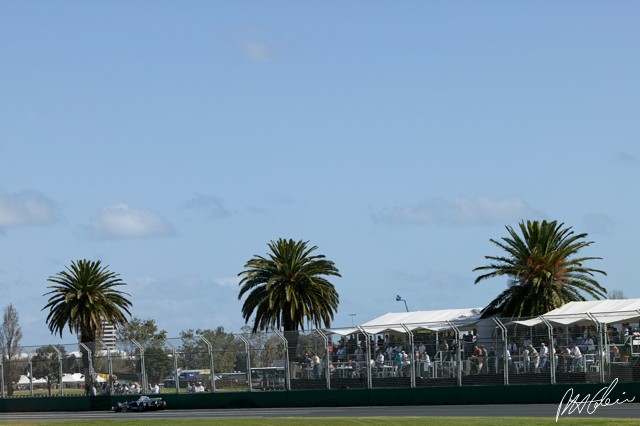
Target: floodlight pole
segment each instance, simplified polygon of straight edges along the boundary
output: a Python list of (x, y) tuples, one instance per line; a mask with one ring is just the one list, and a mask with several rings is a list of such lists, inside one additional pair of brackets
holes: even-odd
[(405, 306), (406, 311), (409, 312), (409, 311), (406, 300), (401, 297), (400, 295), (396, 295), (396, 301), (403, 301)]

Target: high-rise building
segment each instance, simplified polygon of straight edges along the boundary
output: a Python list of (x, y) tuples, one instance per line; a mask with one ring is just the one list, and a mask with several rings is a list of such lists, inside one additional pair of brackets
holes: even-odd
[(102, 335), (102, 343), (109, 349), (115, 349), (116, 345), (116, 331), (115, 326), (105, 321), (102, 321), (102, 328), (103, 326)]

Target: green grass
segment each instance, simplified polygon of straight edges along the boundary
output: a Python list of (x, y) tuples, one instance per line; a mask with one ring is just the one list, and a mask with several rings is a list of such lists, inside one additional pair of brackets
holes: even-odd
[[(360, 426), (379, 425), (429, 425), (458, 426), (494, 426), (530, 425), (534, 426), (558, 424), (564, 426), (602, 426), (614, 424), (617, 426), (638, 425), (638, 419), (573, 418), (561, 418), (557, 424), (554, 418), (509, 417), (377, 417), (355, 418), (351, 417), (341, 418), (333, 418), (257, 418), (235, 419), (226, 418), (208, 419), (169, 420), (155, 419), (119, 419), (95, 421), (31, 421), (19, 422), (19, 426), (31, 426), (74, 425), (72, 426), (107, 424), (128, 425), (183, 425), (187, 423), (191, 426), (222, 424), (229, 426), (267, 425), (272, 426), (298, 426), (302, 424), (306, 426), (335, 425), (356, 425)], [(0, 425), (17, 424), (0, 420)]]

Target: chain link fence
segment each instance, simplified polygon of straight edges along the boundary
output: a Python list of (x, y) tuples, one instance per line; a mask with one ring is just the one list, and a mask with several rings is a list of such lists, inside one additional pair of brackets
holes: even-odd
[(0, 397), (129, 394), (276, 391), (297, 389), (376, 388), (405, 387), (584, 383), (630, 382), (640, 380), (640, 333), (628, 333), (635, 328), (628, 324), (579, 323), (564, 325), (538, 319), (500, 319), (484, 320), (473, 324), (450, 322), (423, 324), (392, 324), (374, 331), (361, 327), (342, 329), (236, 334), (207, 330), (204, 334), (184, 333), (178, 338), (158, 338), (147, 341), (119, 341), (110, 346), (100, 343), (53, 344), (34, 346), (21, 346), (19, 352), (0, 360)]

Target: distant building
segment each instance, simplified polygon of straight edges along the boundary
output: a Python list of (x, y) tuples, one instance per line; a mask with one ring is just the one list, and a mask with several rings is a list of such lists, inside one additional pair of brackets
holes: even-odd
[(102, 321), (103, 330), (102, 331), (102, 343), (109, 349), (115, 349), (116, 345), (116, 331), (115, 326), (105, 321)]

